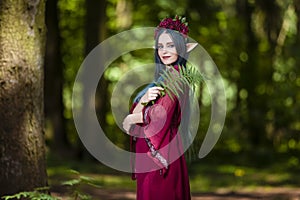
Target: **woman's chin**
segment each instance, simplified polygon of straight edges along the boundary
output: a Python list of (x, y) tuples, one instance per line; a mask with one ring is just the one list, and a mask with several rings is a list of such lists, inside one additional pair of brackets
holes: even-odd
[(169, 62), (165, 61), (167, 62), (163, 62), (164, 65), (172, 65), (173, 62)]

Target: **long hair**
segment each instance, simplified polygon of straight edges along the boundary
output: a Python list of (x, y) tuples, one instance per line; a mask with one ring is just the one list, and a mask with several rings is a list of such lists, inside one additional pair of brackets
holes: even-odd
[(159, 82), (163, 81), (163, 77), (162, 79), (161, 74), (165, 69), (166, 66), (165, 66), (161, 60), (158, 54), (158, 40), (161, 34), (165, 33), (169, 34), (175, 46), (178, 55), (178, 59), (173, 63), (172, 62), (172, 66), (176, 66), (177, 65), (182, 67), (186, 67), (186, 66), (188, 55), (186, 47), (186, 38), (183, 37), (179, 32), (169, 29), (160, 28), (157, 32), (156, 36), (155, 37), (155, 53), (154, 51), (155, 65), (156, 63), (154, 78), (153, 82), (148, 85), (141, 91), (140, 91), (134, 99), (134, 102), (138, 102), (141, 98), (147, 91), (150, 88), (155, 86), (155, 82)]
[[(178, 55), (178, 59), (171, 65), (173, 66), (186, 67), (188, 56), (187, 48), (186, 46), (187, 42), (187, 38), (183, 37), (179, 32), (168, 29), (158, 29), (155, 39), (155, 50), (154, 54), (156, 67), (155, 66), (155, 71), (154, 78), (153, 82), (147, 85), (143, 90), (138, 93), (134, 99), (134, 103), (139, 102), (142, 96), (146, 93), (149, 88), (156, 86), (155, 82), (160, 82), (164, 81), (161, 75), (163, 71), (166, 67), (161, 60), (158, 54), (158, 39), (162, 33), (168, 33), (171, 38), (175, 46)], [(181, 109), (181, 120), (178, 132), (181, 136), (184, 150), (187, 150), (188, 147), (191, 146), (186, 153), (187, 155), (187, 159), (191, 162), (194, 152), (192, 145), (191, 147), (192, 137), (189, 127), (190, 127), (191, 100), (189, 87), (185, 87), (184, 92), (183, 98), (179, 98)]]
[[(187, 61), (189, 55), (187, 51), (186, 42), (187, 44), (187, 38), (183, 37), (183, 35), (176, 31), (169, 29), (161, 29), (157, 31), (157, 32), (155, 40), (155, 60), (156, 64), (155, 77), (155, 81), (159, 82), (163, 80), (160, 75), (165, 68), (165, 66), (162, 62), (158, 54), (158, 40), (161, 34), (164, 33), (168, 33), (171, 38), (175, 46), (178, 55), (178, 59), (173, 63), (172, 62), (172, 66), (186, 67)], [(178, 99), (180, 103), (181, 109), (181, 121), (179, 129), (179, 132), (181, 136), (184, 147), (185, 148), (190, 145), (190, 135), (189, 126), (190, 120), (191, 106), (189, 92), (189, 87), (184, 87), (184, 93), (182, 97)]]
[[(188, 56), (186, 45), (187, 41), (187, 38), (183, 37), (183, 35), (176, 31), (169, 29), (164, 29), (162, 28), (157, 31), (157, 33), (155, 37), (155, 50), (154, 54), (156, 66), (155, 71), (154, 77), (154, 81), (146, 86), (143, 90), (139, 92), (134, 100), (134, 102), (138, 102), (141, 98), (147, 91), (150, 88), (155, 86), (155, 82), (159, 82), (163, 81), (161, 74), (166, 67), (161, 60), (158, 54), (158, 40), (161, 34), (164, 33), (168, 33), (171, 38), (175, 46), (178, 55), (178, 59), (173, 63), (172, 62), (172, 66), (176, 66), (177, 65), (181, 67), (186, 67)], [(185, 103), (181, 104), (182, 108), (181, 109), (182, 113), (181, 114), (181, 119), (180, 132), (186, 136), (184, 137), (183, 138), (183, 143), (189, 145), (189, 140), (188, 142), (189, 137), (188, 135), (189, 131), (190, 113), (191, 108), (190, 107), (190, 102), (189, 91), (188, 87), (186, 87), (185, 94), (183, 95), (185, 99), (179, 99), (180, 101)]]
[(161, 34), (164, 33), (168, 33), (171, 38), (174, 44), (178, 55), (178, 59), (173, 63), (172, 64), (173, 66), (178, 65), (184, 67), (186, 67), (186, 61), (188, 57), (188, 55), (186, 47), (186, 38), (183, 37), (179, 32), (169, 29), (159, 29), (157, 32), (155, 39), (155, 55), (154, 53), (156, 66), (155, 73), (155, 78), (154, 76), (155, 81), (159, 81), (158, 80), (162, 71), (165, 70), (165, 66), (162, 62), (158, 54), (158, 40)]

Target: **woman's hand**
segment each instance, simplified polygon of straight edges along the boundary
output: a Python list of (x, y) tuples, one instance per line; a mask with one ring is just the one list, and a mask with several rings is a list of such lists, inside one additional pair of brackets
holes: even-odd
[(143, 103), (147, 103), (151, 101), (156, 99), (159, 95), (161, 95), (160, 91), (163, 90), (165, 90), (161, 87), (155, 86), (157, 87), (152, 87), (148, 89), (148, 90), (141, 99), (140, 101), (143, 105)]

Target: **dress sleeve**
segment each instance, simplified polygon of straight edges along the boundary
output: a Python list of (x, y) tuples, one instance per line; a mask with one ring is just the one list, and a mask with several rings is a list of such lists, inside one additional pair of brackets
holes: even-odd
[(168, 168), (169, 163), (168, 162), (168, 151), (163, 152), (161, 148), (170, 143), (170, 131), (172, 128), (173, 123), (175, 123), (179, 116), (177, 110), (179, 105), (178, 100), (175, 96), (171, 99), (167, 94), (164, 96), (159, 98), (154, 105), (146, 107), (143, 111), (144, 123), (144, 133), (146, 137), (145, 140), (149, 148), (147, 155), (161, 168), (164, 175)]
[(144, 126), (145, 124), (144, 132), (146, 137), (150, 139), (155, 149), (158, 149), (162, 147), (162, 142), (165, 138), (169, 129), (176, 118), (177, 113), (176, 112), (178, 105), (178, 100), (175, 96), (171, 97), (174, 99), (171, 99), (166, 93), (166, 95), (158, 99), (156, 103), (154, 105), (147, 107), (143, 110)]

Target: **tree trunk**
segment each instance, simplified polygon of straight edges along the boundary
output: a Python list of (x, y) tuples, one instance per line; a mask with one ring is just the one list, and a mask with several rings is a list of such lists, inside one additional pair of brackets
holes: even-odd
[(45, 113), (48, 127), (51, 131), (53, 135), (53, 140), (50, 145), (52, 147), (51, 150), (58, 151), (59, 153), (63, 153), (65, 149), (69, 148), (69, 143), (66, 135), (65, 126), (65, 119), (63, 113), (64, 108), (63, 103), (62, 91), (63, 87), (63, 70), (60, 49), (60, 41), (58, 21), (58, 17), (57, 0), (49, 0), (46, 4), (46, 14), (47, 36), (46, 50), (45, 63)]
[[(85, 3), (86, 8), (85, 37), (86, 44), (85, 47), (85, 55), (88, 55), (93, 48), (94, 48), (104, 40), (106, 35), (106, 4), (107, 4), (106, 0), (86, 0)], [(102, 76), (99, 82), (97, 90), (96, 101), (96, 110), (99, 118), (99, 122), (102, 128), (106, 126), (106, 120), (105, 120), (108, 109), (108, 81)], [(84, 107), (87, 107), (89, 102), (90, 102), (89, 98), (94, 95), (91, 95), (90, 89), (85, 87), (84, 90), (83, 101)], [(83, 159), (87, 155), (85, 150), (81, 143), (79, 143), (78, 150), (78, 155), (79, 159)], [(84, 120), (88, 121), (90, 120), (84, 117), (83, 122), (85, 125)], [(90, 128), (87, 125), (86, 129)]]
[(45, 47), (45, 27), (44, 18), (45, 0), (2, 0), (0, 3), (0, 196), (7, 194), (11, 194), (47, 185), (44, 136), (43, 91), (43, 59)]
[[(261, 144), (264, 133), (263, 121), (262, 116), (263, 116), (262, 112), (263, 106), (257, 104), (259, 98), (256, 94), (255, 89), (259, 83), (260, 79), (260, 75), (258, 73), (258, 51), (257, 53), (258, 46), (258, 42), (252, 29), (252, 15), (254, 11), (254, 7), (246, 0), (241, 0), (236, 2), (237, 8), (238, 17), (242, 20), (245, 25), (245, 37), (247, 37), (247, 41), (245, 49), (248, 55), (248, 60), (242, 67), (240, 71), (240, 79), (238, 83), (238, 94), (241, 90), (245, 89), (248, 95), (244, 101), (246, 102), (247, 108), (246, 118), (244, 122), (244, 127), (248, 132), (248, 138), (250, 139), (250, 143), (253, 147), (257, 147)], [(240, 98), (238, 101), (241, 102)]]
[(297, 17), (297, 24), (296, 22), (297, 26), (296, 24), (297, 30), (297, 35), (296, 39), (297, 41), (295, 42), (300, 43), (300, 0), (295, 0), (293, 1), (295, 9), (295, 10)]

